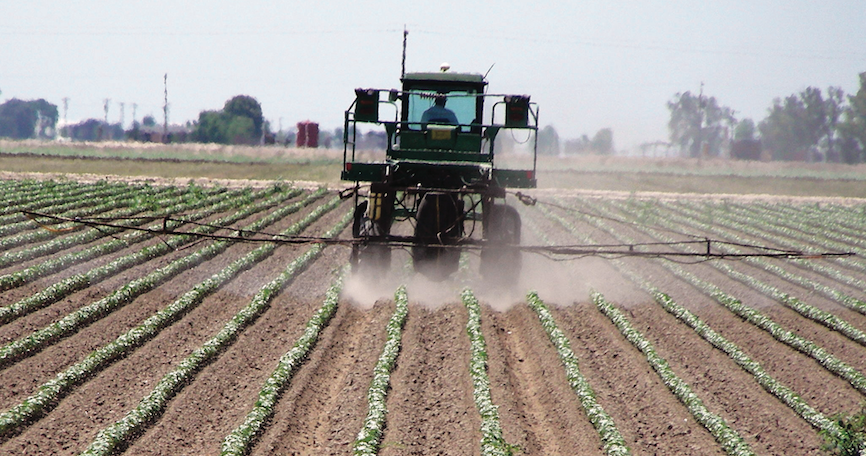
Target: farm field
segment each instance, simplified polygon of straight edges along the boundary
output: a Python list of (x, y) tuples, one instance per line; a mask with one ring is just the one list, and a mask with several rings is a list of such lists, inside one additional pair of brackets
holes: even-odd
[[(530, 191), (539, 203), (526, 207), (511, 195), (507, 200), (522, 213), (524, 245), (612, 245), (621, 253), (560, 257), (525, 253), (521, 280), (511, 288), (495, 287), (478, 277), (478, 254), (465, 254), (460, 272), (451, 280), (436, 284), (410, 274), (408, 253), (395, 250), (391, 274), (366, 284), (345, 273), (350, 249), (344, 245), (228, 241), (218, 236), (276, 239), (293, 235), (348, 239), (351, 235), (351, 199), (341, 200), (337, 191), (274, 183), (246, 187), (0, 179), (0, 379), (0, 454), (157, 454), (608, 455), (821, 455), (822, 434), (837, 436), (843, 432), (832, 417), (858, 411), (866, 393), (866, 241), (862, 238), (866, 201), (857, 198), (679, 194), (552, 189)], [(714, 253), (849, 252), (854, 256), (800, 259), (756, 258), (705, 260), (699, 256), (653, 258), (652, 252), (704, 253), (708, 238)], [(83, 219), (118, 220), (144, 228), (198, 233), (184, 236), (28, 219), (23, 211)]]

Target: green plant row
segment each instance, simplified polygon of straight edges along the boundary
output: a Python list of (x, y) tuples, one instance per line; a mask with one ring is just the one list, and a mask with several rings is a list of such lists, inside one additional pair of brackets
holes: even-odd
[[(725, 219), (727, 226), (748, 234), (777, 244), (785, 248), (807, 251), (815, 249), (814, 245), (816, 241), (815, 230), (811, 230), (807, 233), (802, 231), (806, 227), (791, 215), (787, 218), (788, 223), (777, 223), (777, 220), (783, 222), (787, 220), (780, 220), (777, 215), (766, 212), (760, 215), (751, 212), (735, 210), (736, 218), (732, 216)], [(798, 260), (791, 260), (800, 267), (812, 270), (834, 280), (862, 290), (866, 290), (866, 281), (844, 274), (836, 269), (824, 266), (825, 262), (819, 263), (814, 261)], [(837, 258), (828, 264), (834, 263), (866, 273), (866, 266), (863, 262), (849, 258)], [(836, 242), (830, 242), (834, 245), (819, 244), (821, 249), (834, 249), (840, 251), (850, 251), (850, 244), (843, 244)]]
[[(834, 302), (862, 313), (866, 314), (866, 302), (846, 294), (836, 289), (813, 280), (790, 272), (761, 258), (745, 258), (745, 262), (762, 269), (793, 284), (816, 291)], [(731, 241), (746, 244), (752, 241), (720, 227), (718, 222), (712, 225), (699, 222), (693, 218), (699, 214), (695, 211), (682, 208), (689, 215), (683, 216), (674, 215), (670, 213), (659, 222), (668, 227), (674, 227), (691, 226), (705, 232), (712, 232), (724, 236)], [(790, 260), (801, 267), (811, 270), (834, 280), (866, 291), (866, 281), (844, 274), (837, 269), (825, 266), (814, 261), (796, 260)], [(748, 226), (739, 222), (725, 219), (723, 223), (739, 231), (756, 236), (761, 236)], [(783, 239), (773, 239), (774, 242), (794, 248), (807, 248), (803, 245), (792, 245)], [(736, 254), (741, 253), (738, 249), (722, 245), (723, 252)], [(771, 298), (777, 299), (787, 299), (787, 295), (776, 290)], [(768, 290), (768, 286), (761, 287)]]
[[(112, 454), (121, 445), (127, 444), (132, 437), (138, 434), (151, 422), (163, 414), (169, 401), (185, 387), (203, 367), (214, 359), (234, 341), (241, 331), (257, 319), (269, 306), (272, 299), (292, 280), (318, 258), (325, 247), (323, 244), (316, 244), (295, 260), (275, 279), (260, 290), (249, 305), (236, 314), (216, 335), (180, 363), (177, 368), (165, 375), (151, 392), (131, 411), (127, 415), (98, 433), (94, 440), (82, 454), (91, 456)], [(353, 219), (350, 211), (330, 230), (326, 233), (325, 237), (336, 237)], [(337, 197), (332, 202), (319, 207), (320, 216), (338, 206), (341, 200)], [(257, 257), (272, 251), (276, 248), (276, 244), (266, 244), (255, 250)], [(288, 230), (282, 234), (291, 235), (293, 230)]]
[(24, 179), (20, 180), (9, 179), (5, 180), (0, 180), (0, 213), (5, 214), (10, 213), (4, 208), (27, 200), (32, 194), (44, 191), (52, 186), (58, 185), (71, 186), (71, 182), (63, 182), (59, 183), (52, 180), (39, 181), (32, 179)]
[(32, 210), (38, 208), (43, 212), (50, 212), (54, 214), (70, 217), (82, 216), (91, 214), (90, 209), (93, 205), (93, 201), (99, 201), (103, 199), (115, 200), (121, 198), (127, 201), (135, 201), (129, 199), (130, 192), (135, 191), (168, 194), (178, 191), (174, 189), (162, 189), (149, 187), (133, 189), (127, 185), (97, 186), (90, 186), (89, 192), (78, 194), (72, 199), (65, 194), (54, 194), (49, 196), (47, 201), (43, 200), (36, 204), (32, 202), (20, 205), (16, 214), (10, 214), (7, 218), (13, 217), (18, 220), (8, 220), (0, 226), (0, 236), (5, 237), (36, 227), (34, 223), (22, 214), (22, 210)]
[(672, 393), (684, 404), (696, 420), (708, 430), (721, 445), (726, 453), (730, 455), (754, 455), (753, 451), (737, 432), (730, 428), (723, 418), (709, 411), (698, 396), (693, 392), (689, 385), (675, 374), (665, 359), (658, 355), (653, 346), (641, 333), (634, 328), (622, 312), (609, 302), (599, 292), (592, 292), (591, 297), (593, 302), (614, 324), (628, 341), (645, 355), (649, 363)]
[[(57, 233), (42, 229), (23, 233), (0, 240), (0, 250), (6, 250), (13, 247), (44, 241), (50, 241), (15, 252), (7, 252), (0, 256), (0, 267), (4, 267), (41, 256), (52, 254), (64, 249), (91, 242), (103, 237), (119, 233), (121, 229), (105, 228), (101, 230), (86, 230), (82, 232), (57, 237)], [(117, 218), (132, 217), (152, 209), (148, 207), (137, 205), (115, 209), (120, 205), (127, 203), (137, 197), (130, 196), (125, 200), (111, 201), (94, 207), (94, 213), (107, 213)], [(184, 194), (170, 199), (157, 201), (161, 208), (183, 199)], [(67, 222), (54, 226), (54, 229), (75, 229), (81, 226), (74, 222)], [(132, 219), (139, 224), (145, 223), (144, 220)], [(225, 191), (217, 191), (216, 193), (222, 193)], [(169, 215), (164, 213), (159, 215)]]
[[(638, 331), (634, 330), (630, 323), (621, 312), (605, 300), (601, 294), (594, 292), (591, 297), (595, 305), (615, 324), (622, 334), (646, 356), (648, 361), (666, 385), (688, 409), (698, 423), (705, 427), (723, 447), (728, 454), (753, 454), (751, 450), (738, 434), (727, 425), (723, 418), (709, 412), (698, 397), (692, 392), (690, 387), (675, 374), (664, 359), (658, 356), (652, 346)], [(593, 240), (578, 230), (567, 220), (541, 206), (541, 211), (546, 217), (559, 223), (573, 235), (579, 238), (582, 243), (592, 244)]]
[(807, 233), (825, 229), (829, 226), (833, 233), (857, 239), (861, 238), (862, 225), (866, 220), (866, 205), (860, 204), (856, 206), (845, 206), (825, 204), (821, 206), (804, 204), (796, 206), (766, 203), (759, 204), (750, 207), (737, 204), (736, 208), (743, 211), (752, 211), (758, 213), (772, 213), (773, 217), (781, 221), (794, 220), (801, 225), (813, 227), (805, 232)]
[[(0, 308), (0, 323), (4, 324), (22, 316), (51, 304), (74, 292), (90, 286), (127, 269), (171, 252), (195, 240), (195, 236), (171, 236), (161, 243), (145, 247), (138, 251), (118, 258), (106, 264), (66, 278), (49, 286), (38, 293), (22, 299), (11, 305)], [(257, 213), (296, 196), (301, 190), (291, 190), (285, 193), (278, 194), (258, 204), (250, 204), (258, 197), (259, 193), (251, 194), (244, 192), (237, 198), (226, 199), (218, 196), (218, 203), (203, 212), (185, 217), (186, 220), (194, 220), (241, 205), (243, 209), (213, 222), (213, 226), (228, 226), (253, 214)], [(7, 282), (15, 284), (41, 276), (44, 272), (43, 263), (9, 275), (0, 277), (0, 283), (5, 287)], [(106, 243), (123, 245), (143, 240), (144, 233), (137, 232), (120, 239), (113, 240)], [(70, 254), (62, 264), (74, 264), (85, 260), (81, 257), (75, 256), (86, 252)], [(204, 234), (215, 232), (216, 228), (212, 226), (194, 228), (192, 232)], [(113, 246), (94, 246), (93, 249), (114, 251)], [(54, 260), (48, 260), (49, 266)]]
[(402, 331), (408, 314), (408, 298), (405, 286), (401, 286), (395, 293), (395, 310), (388, 322), (386, 328), (387, 337), (382, 351), (374, 368), (374, 374), (367, 394), (368, 404), (368, 412), (365, 418), (362, 428), (359, 432), (353, 445), (353, 455), (377, 455), (384, 430), (387, 412), (386, 403), (387, 395), (390, 384), (390, 375), (395, 365), (401, 346)]
[(468, 312), (467, 331), (470, 342), (471, 354), (469, 368), (473, 384), (473, 395), (476, 406), (481, 416), (481, 456), (501, 456), (513, 454), (513, 448), (504, 439), (497, 407), (492, 402), (488, 372), (488, 355), (485, 340), (481, 330), (481, 308), (477, 299), (468, 287), (461, 294), (462, 301)]
[[(196, 286), (171, 304), (112, 342), (92, 352), (81, 361), (68, 368), (37, 389), (35, 393), (16, 406), (0, 415), (0, 437), (43, 414), (76, 385), (116, 360), (126, 355), (132, 350), (156, 336), (159, 332), (195, 307), (209, 294), (241, 272), (272, 253), (275, 244), (264, 244)], [(333, 202), (322, 206), (284, 232), (290, 234), (299, 232), (336, 206)], [(305, 256), (291, 263), (297, 267), (310, 259)], [(272, 291), (267, 291), (269, 299)], [(219, 243), (229, 244), (225, 240)]]
[[(623, 261), (614, 259), (610, 262), (618, 271), (622, 273), (630, 280), (650, 293), (654, 298), (664, 309), (689, 326), (712, 345), (726, 353), (730, 357), (742, 368), (754, 376), (760, 385), (787, 405), (813, 426), (832, 435), (839, 435), (840, 429), (837, 424), (809, 406), (795, 393), (765, 372), (759, 364), (748, 357), (741, 349), (718, 334), (707, 325), (690, 312), (676, 303), (627, 267)], [(551, 213), (545, 209), (546, 216), (559, 223), (571, 233), (580, 238), (583, 243), (591, 243), (592, 239), (575, 229), (568, 221), (557, 215)]]
[(809, 405), (796, 393), (766, 372), (760, 364), (752, 359), (738, 346), (716, 332), (698, 317), (664, 293), (625, 266), (621, 261), (615, 260), (615, 267), (634, 283), (646, 290), (663, 309), (691, 328), (699, 335), (713, 346), (726, 354), (745, 371), (754, 376), (759, 385), (797, 413), (806, 421), (819, 430), (823, 430), (834, 436), (840, 435), (841, 430), (837, 424)]
[[(171, 278), (223, 252), (232, 244), (228, 241), (218, 241), (185, 257), (179, 259), (141, 278), (131, 281), (104, 298), (81, 308), (74, 312), (28, 336), (9, 343), (0, 348), (0, 366), (41, 349), (51, 342), (74, 333), (90, 323), (105, 316), (139, 296)], [(289, 214), (297, 211), (321, 197), (326, 190), (322, 189), (304, 200), (279, 209), (249, 226), (249, 230), (258, 230), (275, 222)]]
[[(836, 227), (816, 227), (812, 224), (806, 223), (801, 219), (786, 213), (781, 214), (767, 210), (762, 212), (757, 209), (739, 206), (734, 206), (733, 211), (740, 219), (750, 221), (760, 225), (760, 232), (765, 233), (763, 238), (772, 240), (779, 236), (788, 241), (781, 244), (792, 248), (805, 250), (819, 241), (822, 248), (843, 252), (852, 251), (858, 254), (858, 257), (842, 257), (833, 259), (830, 263), (853, 270), (860, 274), (866, 273), (866, 264), (862, 255), (866, 252), (862, 245), (858, 250), (855, 246), (860, 236), (854, 235), (839, 237), (841, 233), (836, 230), (835, 235), (838, 240), (833, 240), (824, 235), (826, 231), (835, 231)], [(797, 265), (812, 264), (811, 268), (817, 272), (861, 290), (866, 290), (866, 286), (862, 280), (853, 280), (849, 278), (843, 278), (836, 274), (828, 274), (814, 262), (798, 261)]]
[[(106, 242), (79, 251), (51, 257), (45, 261), (0, 277), (0, 291), (8, 290), (49, 274), (56, 272), (74, 264), (78, 264), (128, 247), (136, 243), (144, 241), (153, 237), (151, 233), (135, 231), (120, 237), (113, 237)], [(163, 212), (167, 214), (177, 214), (209, 205), (206, 209), (194, 214), (184, 215), (184, 222), (196, 221), (233, 207), (250, 204), (254, 199), (266, 196), (272, 189), (258, 192), (254, 198), (249, 191), (235, 191), (225, 195), (214, 196), (205, 200), (190, 200), (182, 196), (171, 200), (163, 201), (167, 206)], [(151, 225), (148, 229), (175, 229), (184, 223), (171, 221), (165, 225), (161, 223)]]
[(308, 322), (304, 331), (300, 338), (296, 341), (291, 350), (281, 357), (276, 369), (265, 382), (252, 409), (247, 415), (243, 423), (226, 436), (221, 444), (221, 455), (243, 455), (248, 453), (252, 445), (274, 413), (274, 408), (281, 395), (297, 371), (306, 360), (309, 353), (314, 347), (322, 330), (327, 326), (337, 310), (345, 276), (345, 271), (327, 291), (325, 300), (323, 304)]
[[(852, 340), (866, 347), (866, 334), (846, 321), (828, 312), (807, 304), (769, 284), (736, 270), (725, 263), (713, 262), (708, 264), (728, 276), (773, 299), (803, 316), (843, 334)], [(792, 273), (776, 265), (759, 258), (745, 258), (745, 262), (764, 270), (788, 282), (810, 288), (847, 307), (866, 310), (866, 303), (824, 285)], [(692, 219), (668, 213), (657, 222), (671, 228), (689, 225), (711, 232), (722, 233), (735, 242), (748, 242), (748, 240), (731, 233), (725, 233), (721, 230), (697, 222)], [(666, 242), (673, 240), (649, 228), (645, 228), (646, 232), (652, 234), (655, 238)], [(722, 253), (739, 254), (740, 250), (730, 246), (722, 245), (718, 247)], [(691, 247), (684, 250), (699, 253), (696, 248)]]
[[(109, 195), (101, 192), (95, 195), (88, 195), (83, 208), (64, 212), (56, 212), (54, 214), (70, 218), (96, 216), (94, 215), (131, 216), (150, 210), (150, 207), (142, 205), (136, 203), (140, 200), (140, 196), (126, 189), (116, 188)], [(8, 227), (0, 240), (0, 249), (4, 250), (32, 243), (51, 239), (56, 237), (56, 233), (46, 230), (32, 230), (38, 226), (32, 221), (27, 221), (13, 224)], [(74, 222), (65, 222), (58, 224), (47, 223), (56, 229), (65, 230), (78, 228)], [(178, 195), (178, 189), (162, 188), (155, 190), (161, 197), (165, 195)], [(93, 204), (97, 201), (101, 204)]]
[(537, 293), (533, 291), (528, 294), (527, 299), (528, 306), (536, 313), (544, 329), (562, 361), (569, 384), (578, 397), (584, 410), (600, 437), (606, 454), (610, 456), (631, 454), (614, 421), (596, 400), (594, 391), (589, 383), (580, 371), (577, 358), (571, 348), (570, 341), (559, 328), (545, 303), (540, 299)]
[[(750, 212), (768, 220), (771, 225), (783, 224), (798, 229), (802, 229), (807, 242), (817, 240), (824, 244), (828, 241), (846, 246), (845, 251), (853, 250), (862, 255), (866, 249), (866, 241), (862, 237), (862, 233), (856, 229), (849, 229), (846, 224), (839, 223), (836, 219), (844, 216), (836, 212), (836, 217), (826, 215), (819, 220), (810, 222), (806, 220), (791, 208), (778, 205), (773, 206), (782, 212), (770, 213), (767, 205), (763, 206), (765, 214), (759, 213), (759, 209), (751, 208), (741, 205), (733, 205), (732, 209), (737, 213)], [(862, 220), (855, 218), (850, 224), (863, 224)]]
[[(836, 258), (831, 262), (837, 265), (856, 270), (859, 274), (866, 272), (866, 263), (863, 256), (866, 251), (863, 246), (857, 247), (856, 244), (861, 236), (849, 231), (847, 234), (840, 229), (838, 225), (830, 227), (808, 223), (804, 219), (788, 213), (782, 213), (772, 212), (768, 209), (760, 210), (763, 206), (754, 208), (749, 206), (735, 205), (731, 210), (740, 220), (755, 221), (760, 224), (761, 231), (766, 233), (765, 238), (774, 239), (774, 235), (788, 239), (790, 243), (794, 243), (794, 248), (805, 249), (817, 243), (823, 248), (839, 251), (852, 251), (860, 256)], [(831, 239), (825, 235), (826, 230), (832, 233), (838, 240)], [(866, 287), (857, 285), (861, 290)], [(827, 214), (828, 219), (834, 214)], [(849, 209), (852, 213), (856, 209)]]
[(0, 225), (4, 230), (9, 224), (25, 221), (27, 217), (21, 212), (27, 210), (40, 210), (44, 211), (55, 210), (56, 205), (74, 202), (82, 204), (91, 204), (86, 196), (87, 192), (92, 191), (92, 187), (83, 185), (68, 183), (37, 188), (29, 187), (26, 191), (2, 190), (7, 198), (1, 201), (2, 207), (2, 216), (0, 216)]
[[(708, 296), (714, 299), (741, 318), (771, 334), (775, 339), (813, 358), (830, 371), (849, 382), (853, 387), (862, 393), (866, 395), (866, 378), (858, 371), (831, 354), (817, 344), (784, 328), (755, 309), (745, 305), (739, 300), (727, 294), (713, 284), (704, 281), (675, 264), (668, 261), (660, 261), (659, 264), (681, 279), (690, 284)], [(603, 222), (599, 220), (589, 220), (599, 228), (605, 230), (620, 242), (629, 243), (634, 242), (616, 230), (609, 227)]]

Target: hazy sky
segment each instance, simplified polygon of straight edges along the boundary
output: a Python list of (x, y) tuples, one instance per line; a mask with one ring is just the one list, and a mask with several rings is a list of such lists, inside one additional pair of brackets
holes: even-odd
[(540, 124), (554, 126), (562, 138), (575, 138), (610, 126), (618, 149), (667, 138), (668, 102), (676, 92), (700, 90), (735, 110), (738, 118), (762, 119), (773, 100), (812, 87), (840, 86), (849, 95), (858, 89), (858, 73), (866, 71), (866, 5), (860, 0), (769, 0), (689, 1), (667, 0), (599, 1), (499, 1), (368, 2), (341, 0), (273, 2), (257, 1), (128, 1), (0, 0), (0, 100), (44, 98), (63, 110), (63, 97), (69, 97), (68, 121), (104, 117), (103, 99), (110, 98), (109, 121), (120, 121), (120, 102), (125, 103), (125, 125), (133, 121), (132, 103), (137, 103), (136, 119), (151, 113), (162, 123), (163, 75), (168, 74), (169, 119), (173, 124), (197, 119), (200, 110), (221, 109), (226, 100), (239, 93), (256, 97), (274, 130), (309, 118), (328, 130), (342, 125), (343, 113), (353, 100), (354, 87), (398, 88), (403, 26), (409, 29), (407, 71), (434, 71), (446, 60), (454, 71), (487, 73), (490, 92), (528, 94), (540, 105)]

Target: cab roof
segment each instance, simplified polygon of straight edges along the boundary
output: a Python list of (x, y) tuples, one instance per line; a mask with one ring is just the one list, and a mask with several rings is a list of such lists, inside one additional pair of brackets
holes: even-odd
[(431, 81), (454, 82), (463, 82), (481, 84), (486, 84), (482, 75), (473, 73), (439, 72), (419, 72), (415, 73), (408, 73), (403, 76), (402, 81)]

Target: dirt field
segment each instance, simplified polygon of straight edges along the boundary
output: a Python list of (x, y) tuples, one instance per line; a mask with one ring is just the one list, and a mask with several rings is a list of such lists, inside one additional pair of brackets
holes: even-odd
[[(642, 353), (591, 300), (595, 291), (621, 311), (677, 376), (688, 385), (710, 413), (720, 417), (756, 455), (820, 455), (820, 431), (726, 354), (661, 306), (635, 276), (668, 295), (760, 365), (767, 374), (824, 417), (856, 411), (866, 392), (855, 377), (843, 378), (815, 358), (729, 310), (694, 282), (708, 283), (772, 320), (784, 329), (813, 343), (861, 376), (866, 372), (863, 343), (804, 316), (769, 295), (759, 282), (845, 322), (857, 332), (866, 330), (866, 316), (855, 303), (866, 300), (864, 246), (856, 234), (866, 209), (864, 200), (709, 196), (537, 191), (538, 205), (521, 206), (524, 245), (631, 244), (689, 239), (682, 234), (789, 249), (798, 244), (810, 252), (858, 251), (858, 256), (836, 259), (681, 262), (619, 255), (587, 256), (563, 261), (525, 253), (522, 279), (510, 289), (491, 287), (477, 276), (478, 255), (469, 254), (468, 270), (441, 284), (407, 274), (408, 253), (395, 251), (391, 275), (372, 285), (349, 279), (336, 311), (301, 367), (294, 373), (250, 452), (257, 455), (350, 454), (368, 411), (367, 393), (386, 338), (385, 326), (395, 309), (394, 292), (400, 284), (408, 285), (409, 309), (387, 399), (387, 412), (380, 455), (481, 455), (481, 418), (473, 398), (466, 310), (459, 297), (469, 287), (481, 302), (492, 401), (497, 407), (504, 438), (516, 455), (602, 455), (604, 444), (567, 376), (563, 363), (534, 311), (526, 303), (527, 291), (536, 290), (569, 341), (582, 373), (633, 455), (723, 455), (724, 446), (674, 393)], [(123, 419), (179, 365), (204, 345), (309, 246), (280, 245), (271, 254), (252, 263), (122, 355), (101, 363), (52, 399), (43, 410), (0, 433), (0, 454), (79, 454), (89, 447), (100, 431)], [(330, 246), (275, 294), (269, 304), (173, 392), (163, 407), (119, 445), (124, 455), (218, 455), (224, 438), (243, 422), (281, 357), (292, 349), (350, 255), (347, 246)], [(12, 419), (11, 412), (96, 350), (114, 341), (262, 244), (233, 243), (211, 257), (167, 277), (113, 309), (76, 324), (74, 328), (0, 360), (0, 420)], [(158, 255), (66, 293), (49, 303), (3, 315), (0, 338), (4, 350), (91, 304), (110, 298), (126, 286), (217, 242), (206, 240)], [(57, 284), (165, 242), (169, 236), (157, 236), (2, 287), (0, 298), (4, 311)], [(0, 235), (0, 260), (88, 230), (76, 230), (15, 242), (12, 237), (46, 232), (23, 218), (15, 195), (38, 201), (5, 179), (5, 226), (23, 222), (20, 232)], [(122, 237), (122, 232), (0, 264), (0, 280)], [(311, 223), (302, 233), (318, 237), (339, 223), (351, 209), (349, 199)], [(333, 191), (264, 229), (270, 233), (283, 231), (332, 200)], [(238, 229), (311, 194), (304, 193), (232, 223)], [(78, 184), (82, 193), (71, 200), (95, 200), (96, 184)], [(239, 209), (222, 209), (201, 219), (210, 223)], [(48, 204), (39, 211), (62, 211)]]

